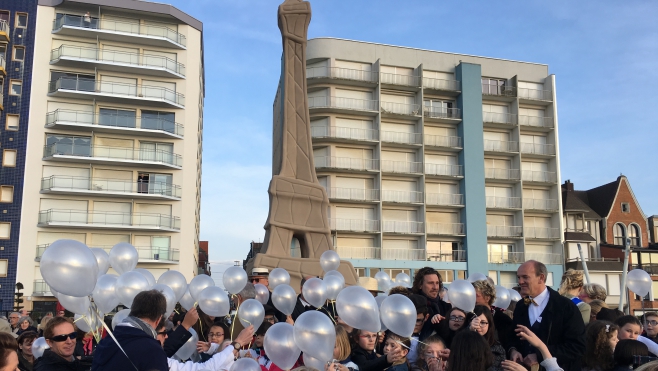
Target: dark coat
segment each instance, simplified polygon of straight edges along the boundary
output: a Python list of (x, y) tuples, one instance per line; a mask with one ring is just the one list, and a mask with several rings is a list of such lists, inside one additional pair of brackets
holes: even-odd
[(159, 341), (153, 338), (140, 329), (127, 326), (117, 326), (114, 331), (114, 335), (126, 354), (121, 351), (110, 335), (104, 338), (97, 346), (92, 365), (92, 371), (114, 371), (118, 370), (133, 371), (136, 367), (138, 371), (168, 371), (167, 355)]
[(176, 353), (192, 336), (191, 332), (187, 330), (180, 324), (175, 330), (169, 332), (163, 346), (166, 356), (169, 358), (173, 357)]
[[(581, 360), (585, 353), (585, 326), (579, 310), (571, 300), (562, 296), (549, 287), (549, 297), (547, 305), (541, 315), (542, 319), (538, 331), (533, 332), (546, 344), (552, 356), (557, 358), (559, 366), (566, 371), (581, 371)], [(530, 328), (528, 308), (523, 302), (519, 302), (515, 309), (513, 319), (514, 328), (519, 324)], [(529, 343), (513, 335), (512, 346), (518, 350), (525, 357), (528, 352)], [(543, 359), (540, 353), (536, 352), (538, 361), (542, 363)]]
[(498, 339), (505, 350), (508, 350), (513, 340), (514, 330), (515, 326), (512, 319), (499, 308), (495, 308), (493, 314), (494, 327), (498, 336)]
[(18, 369), (21, 371), (33, 371), (34, 365), (28, 362), (26, 358), (23, 356), (22, 351), (18, 350), (18, 356), (19, 362)]
[(318, 308), (308, 305), (310, 306), (305, 307), (303, 303), (302, 305), (301, 299), (301, 295), (298, 295), (297, 298), (296, 304), (292, 314), (291, 315), (293, 321), (296, 321), (299, 316), (303, 313), (307, 311), (315, 310)]
[(46, 349), (41, 357), (36, 360), (34, 366), (34, 371), (83, 371), (84, 368), (77, 359), (71, 362), (66, 360), (50, 350)]
[(443, 301), (438, 297), (435, 299), (431, 299), (426, 296), (422, 291), (415, 294), (425, 297), (427, 300), (427, 304), (429, 311), (429, 317), (423, 326), (420, 332), (419, 339), (421, 341), (425, 340), (428, 337), (435, 331), (439, 334), (439, 330), (436, 325), (432, 324), (431, 321), (432, 317), (438, 314), (444, 317), (448, 317), (452, 309), (452, 305)]
[(391, 363), (388, 362), (386, 357), (384, 356), (377, 357), (376, 352), (368, 352), (360, 347), (356, 346), (351, 355), (351, 360), (359, 367), (359, 371), (382, 371), (391, 366)]

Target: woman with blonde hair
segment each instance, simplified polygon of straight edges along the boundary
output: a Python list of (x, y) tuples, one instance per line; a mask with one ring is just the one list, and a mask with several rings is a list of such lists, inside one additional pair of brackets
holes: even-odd
[(597, 299), (594, 300), (592, 300), (589, 304), (591, 308), (590, 318), (590, 322), (596, 321), (596, 317), (599, 312), (600, 312), (602, 308), (608, 308), (607, 302)]
[(571, 299), (577, 306), (586, 326), (590, 320), (591, 306), (579, 298), (581, 292), (584, 285), (584, 275), (583, 271), (571, 269), (569, 269), (563, 274), (561, 283), (558, 292), (563, 296)]

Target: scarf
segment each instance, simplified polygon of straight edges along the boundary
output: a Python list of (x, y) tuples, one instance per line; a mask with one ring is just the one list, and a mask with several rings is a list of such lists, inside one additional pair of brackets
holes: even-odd
[(153, 339), (157, 339), (157, 334), (155, 330), (148, 324), (142, 320), (136, 317), (130, 316), (128, 316), (121, 322), (129, 325), (132, 327), (138, 328), (142, 330), (147, 334), (151, 336)]

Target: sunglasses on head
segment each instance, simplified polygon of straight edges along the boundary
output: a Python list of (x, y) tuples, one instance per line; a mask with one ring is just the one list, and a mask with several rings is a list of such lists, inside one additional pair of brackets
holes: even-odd
[(77, 332), (73, 332), (69, 334), (65, 334), (54, 336), (49, 340), (56, 342), (63, 342), (67, 340), (67, 338), (72, 340), (77, 338)]

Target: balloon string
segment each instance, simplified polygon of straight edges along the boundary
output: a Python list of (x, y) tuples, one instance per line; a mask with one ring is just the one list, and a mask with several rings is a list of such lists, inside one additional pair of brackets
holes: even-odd
[[(238, 319), (238, 312), (240, 304), (240, 302), (238, 299), (238, 303), (236, 307), (236, 312), (234, 317), (232, 321), (231, 328), (231, 339), (233, 342), (234, 338), (234, 331), (235, 323)], [(237, 295), (233, 294), (232, 293), (231, 297), (235, 297)]]
[(410, 336), (410, 340), (413, 341), (417, 342), (424, 345), (428, 346), (429, 345), (423, 342), (418, 339), (411, 337)]
[(407, 346), (398, 340), (396, 340), (394, 341), (403, 347), (406, 348), (410, 350), (410, 347)]

